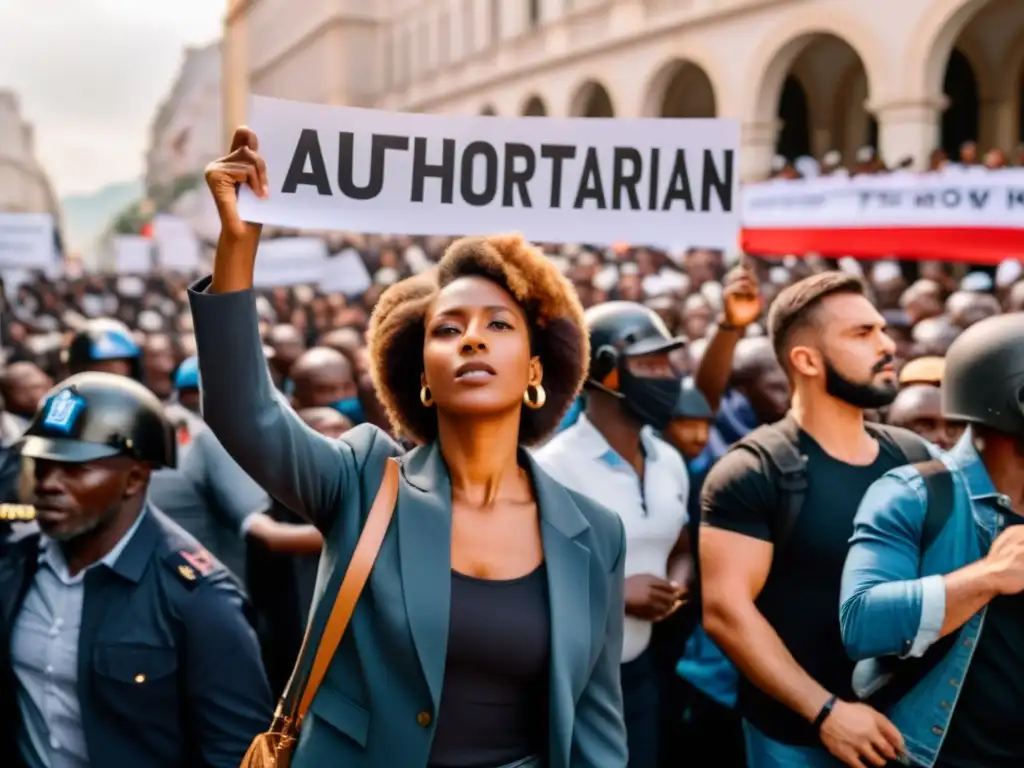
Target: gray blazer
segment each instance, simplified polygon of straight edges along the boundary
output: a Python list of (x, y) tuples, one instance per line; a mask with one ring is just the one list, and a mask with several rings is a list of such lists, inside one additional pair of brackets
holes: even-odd
[[(319, 637), (380, 482), (387, 456), (398, 456), (402, 466), (398, 505), (375, 567), (348, 629), (304, 722), (293, 768), (339, 764), (357, 768), (424, 768), (428, 761), (442, 689), (447, 649), (450, 601), (451, 488), (447, 469), (436, 443), (405, 453), (386, 433), (367, 424), (353, 429), (339, 441), (328, 440), (305, 426), (272, 385), (259, 336), (254, 292), (207, 294), (208, 278), (197, 283), (190, 292), (201, 374), (204, 418), (233, 458), (271, 496), (317, 525), (326, 538), (310, 620), (313, 636)], [(627, 752), (619, 673), (623, 626), (624, 530), (618, 516), (551, 479), (524, 450), (519, 459), (530, 472), (538, 502), (549, 586), (551, 622), (550, 768), (626, 768)]]

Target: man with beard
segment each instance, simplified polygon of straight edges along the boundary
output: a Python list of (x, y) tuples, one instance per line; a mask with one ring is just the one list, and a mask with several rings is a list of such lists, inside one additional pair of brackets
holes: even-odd
[(899, 390), (893, 364), (894, 343), (885, 332), (884, 318), (866, 297), (861, 281), (842, 272), (826, 272), (804, 279), (781, 292), (770, 310), (768, 326), (775, 353), (792, 384), (792, 410), (781, 422), (756, 429), (713, 467), (703, 488), (700, 556), (704, 624), (707, 632), (740, 669), (739, 706), (743, 715), (749, 765), (758, 768), (818, 767), (880, 765), (902, 752), (900, 733), (880, 713), (856, 701), (851, 686), (853, 667), (843, 648), (837, 611), (841, 575), (858, 502), (870, 484), (890, 469), (931, 456), (924, 442), (906, 431), (866, 424), (863, 410), (890, 404)]
[(5, 744), (6, 766), (138, 766), (174, 768), (186, 766), (237, 767), (251, 741), (271, 719), (271, 701), (254, 634), (246, 619), (244, 597), (226, 570), (192, 538), (147, 501), (147, 487), (154, 469), (175, 464), (173, 432), (155, 395), (128, 377), (95, 372), (72, 376), (51, 392), (25, 433), (21, 452), (34, 461), (33, 494), (39, 528), (10, 543), (0, 562), (0, 743)]
[(630, 768), (658, 768), (660, 689), (664, 676), (659, 676), (655, 655), (650, 647), (653, 624), (665, 620), (681, 607), (693, 567), (685, 527), (689, 483), (684, 461), (676, 450), (654, 432), (667, 428), (679, 399), (683, 375), (670, 362), (670, 352), (683, 346), (684, 340), (673, 338), (655, 311), (633, 302), (609, 302), (587, 309), (586, 318), (590, 335), (591, 353), (585, 410), (574, 425), (560, 433), (534, 455), (541, 466), (563, 485), (593, 498), (620, 516), (626, 531), (625, 625), (621, 674)]

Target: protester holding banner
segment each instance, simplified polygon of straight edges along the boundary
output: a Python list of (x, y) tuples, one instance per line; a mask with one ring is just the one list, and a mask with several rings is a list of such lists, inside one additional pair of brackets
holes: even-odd
[[(293, 766), (420, 766), (625, 767), (627, 758), (619, 673), (623, 626), (624, 531), (617, 516), (550, 479), (522, 447), (546, 438), (577, 394), (586, 374), (589, 346), (581, 308), (567, 281), (535, 250), (512, 236), (462, 240), (451, 246), (436, 272), (393, 286), (380, 298), (369, 331), (374, 381), (397, 431), (421, 444), (401, 460), (398, 503), (370, 580), (305, 720)], [(252, 279), (260, 228), (238, 218), (236, 184), (265, 195), (267, 175), (252, 132), (237, 130), (230, 155), (208, 167), (207, 176), (223, 225), (212, 277), (195, 284), (191, 293), (207, 421), (232, 456), (267, 492), (318, 526), (325, 537), (322, 582), (328, 586), (312, 609), (310, 651), (319, 643), (337, 588), (389, 458), (404, 452), (385, 432), (364, 424), (335, 442), (311, 431), (272, 388), (259, 334)]]

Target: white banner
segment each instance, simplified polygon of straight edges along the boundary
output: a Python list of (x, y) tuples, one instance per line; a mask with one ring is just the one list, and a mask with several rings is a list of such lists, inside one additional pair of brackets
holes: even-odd
[(294, 237), (262, 240), (259, 245), (254, 275), (254, 285), (259, 288), (307, 284), (315, 286), (319, 285), (324, 276), (329, 264), (327, 244), (322, 239), (311, 237)]
[(54, 236), (55, 221), (52, 215), (43, 213), (18, 213), (0, 212), (0, 268), (44, 269), (52, 265), (56, 259)]
[(1024, 229), (1024, 170), (1016, 169), (992, 172), (957, 169), (941, 173), (919, 174), (904, 172), (881, 175), (864, 175), (851, 178), (833, 176), (796, 180), (775, 180), (743, 187), (742, 195), (742, 222), (746, 229), (803, 228), (977, 228)]
[(149, 238), (139, 235), (118, 235), (113, 238), (111, 242), (115, 272), (122, 275), (133, 275), (148, 274), (153, 271), (153, 243)]
[(692, 246), (735, 248), (739, 227), (738, 122), (719, 119), (650, 119), (628, 120), (481, 117), (398, 113), (292, 102), (254, 95), (249, 110), (249, 125), (256, 132), (267, 167), (271, 196), (261, 201), (245, 187), (240, 196), (240, 212), (246, 220), (291, 227), (425, 235), (487, 234), (517, 230), (534, 241), (610, 244), (624, 241), (672, 248)]
[(166, 214), (157, 214), (153, 220), (153, 238), (156, 244), (158, 264), (164, 269), (189, 272), (199, 269), (201, 256), (201, 247), (196, 233), (191, 223), (180, 217)]

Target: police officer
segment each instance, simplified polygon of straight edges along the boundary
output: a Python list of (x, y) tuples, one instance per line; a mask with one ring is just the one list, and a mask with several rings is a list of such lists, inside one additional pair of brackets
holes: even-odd
[[(899, 694), (885, 712), (902, 735), (911, 765), (940, 767), (1024, 765), (1024, 685), (1024, 475), (1024, 313), (1011, 313), (980, 321), (963, 332), (947, 351), (942, 389), (943, 417), (970, 425), (956, 446), (939, 461), (893, 470), (872, 484), (861, 503), (843, 575), (841, 621), (844, 645), (853, 659), (886, 656), (914, 661), (888, 668)], [(865, 666), (858, 671), (864, 674), (879, 667)]]
[(271, 717), (271, 700), (254, 633), (246, 619), (244, 597), (223, 566), (145, 499), (152, 471), (175, 464), (174, 437), (157, 398), (140, 384), (126, 377), (99, 372), (71, 376), (52, 390), (23, 437), (22, 452), (34, 460), (33, 499), (40, 531), (12, 541), (0, 563), (0, 737), (6, 755), (31, 768), (58, 766), (237, 767), (254, 735), (265, 729)]
[(141, 382), (143, 381), (142, 351), (127, 326), (117, 320), (109, 318), (97, 318), (89, 321), (84, 329), (75, 334), (62, 355), (63, 361), (71, 375), (88, 371), (106, 372), (129, 377)]
[(670, 616), (681, 606), (691, 569), (688, 542), (684, 526), (687, 518), (688, 476), (682, 456), (655, 433), (666, 428), (679, 399), (682, 376), (673, 365), (668, 354), (685, 343), (672, 337), (660, 317), (646, 306), (629, 302), (612, 302), (594, 306), (585, 314), (590, 333), (591, 357), (585, 409), (575, 424), (555, 437), (535, 454), (541, 466), (567, 487), (590, 496), (620, 515), (626, 531), (626, 619), (621, 672), (631, 768), (655, 768), (658, 763), (659, 723), (659, 675), (650, 644), (653, 624)]

